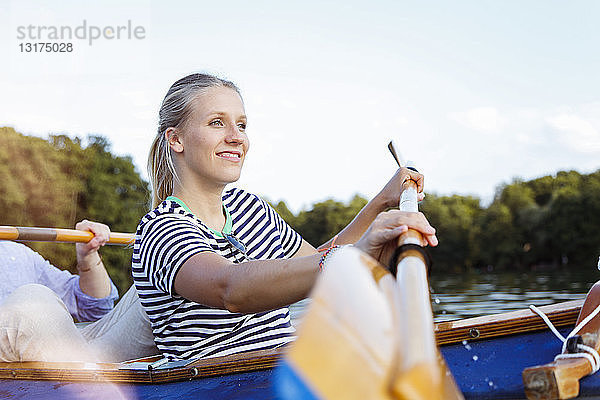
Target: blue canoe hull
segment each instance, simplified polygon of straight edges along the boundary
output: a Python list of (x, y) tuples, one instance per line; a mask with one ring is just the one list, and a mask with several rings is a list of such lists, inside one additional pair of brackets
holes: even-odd
[(0, 398), (17, 399), (58, 399), (62, 400), (73, 399), (81, 400), (116, 399), (171, 400), (196, 399), (229, 399), (233, 400), (244, 399), (276, 399), (274, 390), (272, 385), (274, 372), (273, 368), (259, 371), (169, 383), (155, 384), (120, 384), (43, 381), (19, 380), (0, 380)]
[[(551, 362), (556, 355), (560, 353), (562, 343), (547, 329), (546, 331), (508, 336), (494, 339), (470, 342), (467, 347), (462, 344), (443, 346), (441, 350), (451, 371), (460, 389), (466, 398), (475, 399), (512, 399), (525, 398), (521, 372), (526, 368)], [(600, 398), (600, 374), (584, 377), (580, 382), (580, 398)], [(558, 329), (565, 337), (571, 329)]]
[[(513, 335), (499, 338), (442, 346), (440, 349), (461, 391), (466, 399), (525, 399), (525, 394), (522, 379), (522, 372), (525, 368), (549, 363), (560, 352), (561, 344), (550, 331)], [(318, 398), (291, 366), (283, 362), (276, 370), (275, 380), (279, 398), (289, 400), (293, 399), (312, 400)], [(580, 382), (580, 398), (600, 398), (600, 374), (583, 378)], [(569, 333), (570, 329), (559, 330), (565, 336)]]
[[(169, 383), (155, 384), (120, 384), (19, 380), (0, 380), (0, 398), (23, 399), (88, 399), (111, 398), (140, 399), (186, 399), (190, 398), (213, 399), (313, 399), (311, 392), (289, 366), (283, 360), (277, 368)], [(521, 374), (524, 368), (549, 363), (560, 350), (560, 344), (549, 330), (457, 344), (441, 346), (441, 351), (460, 389), (467, 399), (516, 399), (525, 398)], [(600, 398), (600, 374), (581, 379), (580, 398)], [(567, 334), (569, 330), (563, 328), (562, 333)]]

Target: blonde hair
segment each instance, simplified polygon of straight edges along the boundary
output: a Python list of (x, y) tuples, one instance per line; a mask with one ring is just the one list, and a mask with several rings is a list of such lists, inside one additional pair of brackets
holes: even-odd
[(156, 208), (159, 204), (172, 194), (175, 180), (180, 181), (174, 166), (171, 150), (165, 136), (166, 130), (171, 127), (180, 129), (187, 123), (192, 111), (192, 103), (195, 98), (211, 87), (226, 87), (234, 90), (239, 94), (241, 93), (235, 84), (231, 82), (212, 75), (196, 73), (187, 76), (177, 81), (171, 86), (162, 102), (159, 113), (159, 121), (157, 133), (150, 150), (148, 161), (148, 172), (152, 187), (152, 208)]

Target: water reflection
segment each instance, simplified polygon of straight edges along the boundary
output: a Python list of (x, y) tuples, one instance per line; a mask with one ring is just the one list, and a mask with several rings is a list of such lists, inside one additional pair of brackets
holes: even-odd
[[(527, 308), (531, 303), (537, 306), (584, 298), (593, 283), (600, 279), (600, 272), (594, 267), (585, 269), (565, 268), (545, 271), (509, 272), (487, 272), (473, 272), (461, 274), (441, 274), (434, 271), (430, 279), (432, 294), (432, 306), (436, 322), (486, 315), (522, 309)], [(292, 321), (295, 326), (309, 301), (305, 300), (290, 306)]]
[(433, 274), (430, 278), (430, 283), (433, 291), (432, 296), (440, 302), (431, 302), (436, 322), (498, 313), (527, 308), (530, 304), (543, 305), (584, 298), (591, 285), (600, 278), (600, 272), (594, 268), (583, 269), (567, 268), (562, 268), (557, 270), (541, 271), (513, 272), (474, 272), (458, 275), (439, 275)]

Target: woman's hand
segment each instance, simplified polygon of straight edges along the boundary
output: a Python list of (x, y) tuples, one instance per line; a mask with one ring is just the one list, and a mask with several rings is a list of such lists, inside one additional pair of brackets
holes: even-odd
[(80, 276), (79, 285), (82, 291), (89, 296), (97, 298), (103, 298), (107, 296), (111, 293), (111, 282), (98, 251), (98, 249), (108, 241), (110, 234), (110, 230), (107, 225), (100, 223), (83, 220), (76, 224), (75, 229), (93, 232), (94, 236), (89, 242), (76, 244), (77, 261), (77, 268)]
[(379, 197), (386, 208), (397, 207), (399, 203), (400, 197), (404, 188), (404, 184), (407, 180), (411, 180), (415, 181), (417, 185), (418, 201), (422, 201), (424, 198), (423, 187), (424, 189), (424, 176), (418, 172), (405, 168), (400, 168), (388, 182), (376, 197)]
[(100, 223), (89, 221), (84, 219), (76, 224), (75, 228), (78, 230), (89, 231), (95, 235), (88, 243), (77, 243), (76, 248), (78, 259), (84, 259), (93, 253), (97, 252), (99, 248), (105, 244), (108, 240), (110, 235), (110, 229), (107, 225)]
[(362, 236), (356, 243), (355, 246), (370, 255), (384, 265), (388, 264), (393, 252), (397, 246), (396, 239), (410, 228), (419, 231), (423, 237), (422, 246), (426, 245), (437, 246), (438, 241), (435, 235), (435, 230), (429, 223), (423, 214), (419, 212), (405, 212), (397, 210), (391, 210), (389, 211), (380, 213)]

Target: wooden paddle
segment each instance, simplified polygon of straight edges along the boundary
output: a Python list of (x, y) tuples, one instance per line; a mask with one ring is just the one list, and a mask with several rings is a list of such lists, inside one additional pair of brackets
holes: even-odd
[[(427, 281), (424, 275), (425, 284), (419, 298), (412, 297), (415, 292), (406, 280), (401, 285), (386, 268), (354, 247), (345, 247), (337, 251), (330, 257), (311, 294), (311, 301), (306, 310), (298, 329), (298, 338), (289, 348), (281, 369), (283, 378), (279, 379), (282, 399), (296, 399), (308, 390), (318, 399), (365, 399), (380, 400), (403, 399), (459, 399), (463, 398), (435, 345), (433, 323)], [(421, 320), (420, 310), (429, 307), (424, 324), (412, 325), (412, 319)], [(425, 340), (427, 349), (423, 350), (422, 346), (411, 347)], [(426, 362), (419, 362), (422, 358), (421, 351), (427, 352)], [(409, 253), (402, 256), (402, 265), (408, 258)], [(406, 321), (409, 332), (405, 332), (403, 325)], [(423, 273), (425, 268), (419, 265)]]
[[(29, 241), (61, 242), (78, 243), (88, 243), (94, 236), (93, 232), (79, 230), (55, 228), (22, 227), (8, 226), (0, 226), (0, 240)], [(111, 232), (107, 244), (122, 245), (129, 245), (134, 243), (134, 234), (128, 233), (123, 233)]]
[[(593, 372), (590, 363), (586, 358), (568, 358), (557, 360), (545, 365), (526, 368), (523, 372), (523, 380), (527, 399), (567, 399), (575, 397), (579, 394), (579, 380)], [(583, 344), (600, 352), (600, 316), (595, 316), (577, 333), (583, 338)], [(593, 312), (600, 303), (600, 282), (597, 282), (589, 291), (580, 312), (576, 325), (580, 324), (585, 318)]]
[[(392, 312), (396, 331), (397, 349), (393, 364), (396, 368), (395, 375), (390, 379), (391, 390), (397, 398), (418, 399), (462, 399), (463, 397), (438, 350), (436, 345), (433, 319), (427, 275), (427, 261), (420, 249), (423, 238), (418, 231), (410, 229), (398, 239), (398, 247), (402, 249), (397, 259), (396, 288), (394, 292)], [(403, 183), (403, 190), (399, 207), (401, 211), (418, 212), (417, 185), (414, 180), (408, 180)], [(399, 155), (391, 141), (388, 147), (399, 167), (401, 167)]]

